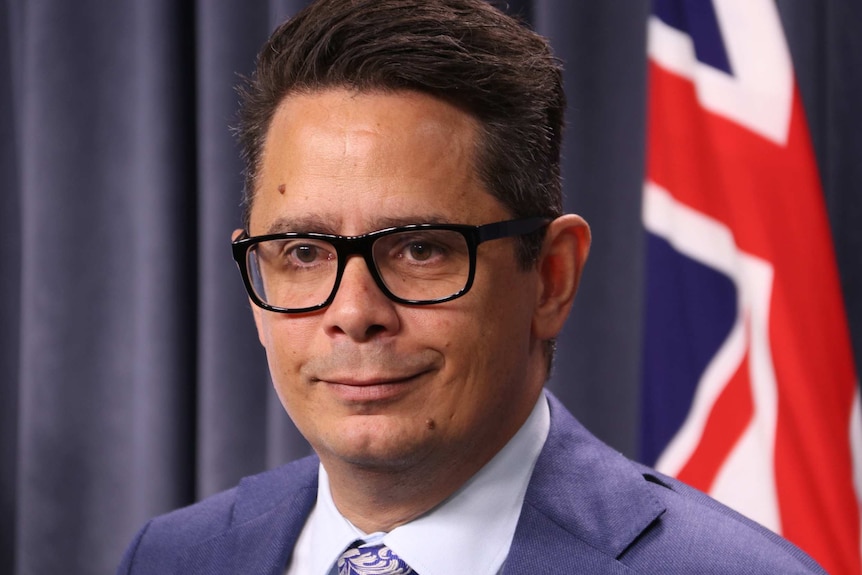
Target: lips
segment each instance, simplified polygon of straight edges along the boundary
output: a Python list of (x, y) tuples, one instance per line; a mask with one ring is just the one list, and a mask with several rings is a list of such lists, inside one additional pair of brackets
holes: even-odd
[(331, 394), (335, 400), (350, 403), (362, 403), (393, 400), (408, 394), (426, 380), (425, 376), (442, 368), (444, 364), (442, 354), (431, 349), (406, 352), (386, 343), (372, 343), (359, 346), (348, 342), (336, 342), (328, 354), (309, 358), (300, 369), (300, 374), (305, 382)]
[(358, 378), (354, 375), (348, 376), (334, 376), (314, 377), (311, 381), (318, 381), (331, 384), (362, 387), (380, 385), (396, 384), (405, 382), (416, 377), (421, 374), (411, 374), (404, 376), (378, 376), (366, 378)]
[(358, 378), (354, 375), (348, 376), (336, 376), (316, 377), (312, 379), (313, 382), (325, 385), (331, 392), (344, 401), (352, 403), (356, 402), (361, 403), (387, 401), (393, 400), (409, 392), (420, 378), (431, 370), (427, 370), (407, 375), (366, 377)]

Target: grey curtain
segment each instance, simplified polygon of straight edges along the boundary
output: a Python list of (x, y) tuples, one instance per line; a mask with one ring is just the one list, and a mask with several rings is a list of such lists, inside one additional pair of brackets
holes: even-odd
[[(239, 478), (308, 452), (269, 388), (264, 358), (228, 247), (230, 231), (239, 225), (240, 162), (228, 127), (235, 117), (237, 75), (249, 73), (257, 49), (277, 22), (300, 7), (302, 0), (196, 0), (8, 0), (0, 5), (0, 432), (0, 572), (14, 574), (110, 574), (134, 531), (150, 516), (193, 501), (235, 484)], [(595, 244), (574, 312), (562, 338), (551, 387), (595, 433), (628, 455), (634, 454), (637, 432), (643, 234), (639, 217), (643, 162), (645, 87), (645, 23), (648, 1), (523, 0), (507, 6), (550, 37), (566, 66), (570, 107), (564, 170), (568, 209), (583, 214), (593, 226)], [(856, 0), (779, 0), (810, 122), (831, 219), (858, 364), (862, 364), (862, 156), (862, 5)]]

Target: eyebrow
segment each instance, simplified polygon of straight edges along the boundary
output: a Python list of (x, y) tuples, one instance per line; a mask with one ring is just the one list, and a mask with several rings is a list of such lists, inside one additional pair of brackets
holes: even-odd
[(323, 218), (315, 214), (308, 215), (293, 217), (280, 217), (273, 221), (267, 229), (265, 233), (270, 234), (290, 232), (305, 233), (320, 233), (335, 234), (340, 222), (334, 222), (327, 218)]
[(375, 229), (382, 229), (392, 227), (396, 227), (415, 224), (437, 224), (452, 223), (451, 219), (440, 214), (432, 214), (428, 214), (392, 217), (380, 217), (373, 220)]
[[(290, 232), (301, 233), (322, 233), (334, 235), (345, 235), (340, 232), (341, 224), (340, 218), (333, 219), (314, 214), (295, 217), (281, 217), (274, 220), (264, 233), (273, 234)], [(429, 213), (420, 215), (375, 217), (371, 225), (363, 233), (368, 233), (377, 230), (414, 224), (436, 224), (453, 223), (451, 219), (440, 214)]]

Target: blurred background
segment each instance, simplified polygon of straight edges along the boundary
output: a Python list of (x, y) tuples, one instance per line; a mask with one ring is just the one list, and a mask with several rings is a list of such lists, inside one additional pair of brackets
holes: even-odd
[[(229, 250), (230, 231), (240, 226), (241, 163), (229, 128), (235, 121), (237, 79), (251, 72), (257, 50), (277, 24), (306, 3), (300, 0), (81, 0), (7, 0), (0, 5), (0, 440), (0, 572), (14, 574), (61, 573), (74, 574), (112, 573), (131, 537), (147, 518), (230, 487), (242, 477), (309, 453), (273, 394), (244, 291)], [(644, 175), (647, 82), (646, 23), (650, 8), (648, 1), (526, 0), (497, 3), (548, 36), (565, 65), (569, 106), (564, 163), (566, 209), (583, 215), (593, 227), (594, 244), (573, 314), (560, 341), (550, 387), (588, 428), (624, 454), (638, 457), (646, 237), (640, 215)], [(821, 176), (857, 366), (862, 364), (862, 26), (862, 5), (856, 0), (778, 0)]]

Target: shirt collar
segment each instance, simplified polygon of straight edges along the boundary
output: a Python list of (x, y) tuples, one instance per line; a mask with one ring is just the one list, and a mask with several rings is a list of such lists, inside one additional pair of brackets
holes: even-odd
[[(382, 536), (384, 543), (421, 575), (490, 575), (498, 573), (509, 551), (533, 468), (547, 437), (550, 425), (550, 416), (546, 396), (541, 394), (528, 419), (503, 449), (463, 486), (433, 511)], [(353, 525), (338, 512), (332, 499), (327, 475), (321, 464), (319, 479), (317, 505), (309, 518), (311, 531), (312, 574), (327, 575), (342, 551), (357, 539), (378, 539), (380, 534), (367, 535)]]
[(332, 570), (337, 559), (348, 546), (358, 539), (363, 538), (366, 534), (357, 528), (338, 511), (332, 498), (327, 473), (321, 463), (319, 470), (317, 502), (309, 518), (311, 545), (310, 543), (311, 556), (308, 558), (312, 567), (311, 573), (315, 575), (328, 575)]

